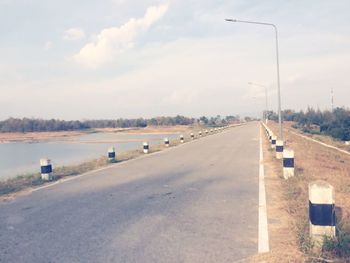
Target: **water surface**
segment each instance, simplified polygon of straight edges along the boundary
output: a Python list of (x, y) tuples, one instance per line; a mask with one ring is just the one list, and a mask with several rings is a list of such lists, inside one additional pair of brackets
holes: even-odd
[(75, 136), (59, 138), (55, 138), (39, 142), (22, 142), (0, 143), (0, 179), (4, 179), (15, 176), (37, 172), (41, 169), (39, 163), (40, 158), (47, 158), (51, 159), (54, 167), (65, 165), (77, 164), (88, 160), (98, 158), (102, 156), (106, 156), (108, 147), (115, 146), (117, 154), (129, 150), (142, 149), (142, 143), (148, 140), (150, 146), (161, 143), (166, 136), (171, 140), (178, 139), (179, 134), (135, 134), (101, 133), (92, 133), (79, 136)]

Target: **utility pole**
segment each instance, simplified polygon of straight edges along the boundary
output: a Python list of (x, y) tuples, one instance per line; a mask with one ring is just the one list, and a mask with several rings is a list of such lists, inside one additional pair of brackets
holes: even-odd
[(331, 107), (332, 113), (334, 110), (334, 99), (333, 88), (331, 88)]

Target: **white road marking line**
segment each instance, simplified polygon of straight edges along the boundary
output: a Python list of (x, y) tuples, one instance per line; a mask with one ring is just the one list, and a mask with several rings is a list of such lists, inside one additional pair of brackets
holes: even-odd
[(345, 150), (343, 150), (334, 146), (324, 143), (309, 137), (298, 133), (290, 130), (290, 132), (305, 139), (312, 141), (328, 148), (330, 148), (338, 151), (342, 153), (344, 153), (348, 155), (350, 155), (350, 152), (349, 152)]
[(260, 253), (264, 253), (269, 252), (268, 226), (267, 219), (267, 215), (266, 196), (264, 178), (263, 152), (262, 144), (261, 127), (260, 130), (260, 144), (259, 177), (259, 221), (258, 242), (258, 252)]

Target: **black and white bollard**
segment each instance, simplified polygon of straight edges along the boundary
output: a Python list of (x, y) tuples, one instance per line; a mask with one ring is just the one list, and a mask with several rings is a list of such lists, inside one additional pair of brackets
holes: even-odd
[(194, 139), (194, 134), (192, 133), (191, 132), (190, 136), (193, 141)]
[(199, 136), (202, 137), (202, 131), (199, 131)]
[(45, 181), (51, 181), (53, 179), (52, 172), (52, 168), (51, 161), (49, 159), (43, 158), (44, 159), (40, 159), (41, 173), (41, 179)]
[(276, 143), (276, 158), (278, 159), (282, 159), (283, 157), (284, 144), (282, 140), (277, 140)]
[(113, 163), (114, 161), (115, 163), (116, 158), (115, 149), (114, 147), (110, 147), (109, 149), (108, 147), (108, 158), (109, 162)]
[(166, 147), (169, 147), (169, 139), (167, 138), (165, 138), (164, 141)]
[(184, 136), (182, 135), (180, 135), (180, 142), (183, 143), (184, 143)]
[(284, 179), (287, 179), (294, 176), (294, 150), (284, 149), (283, 154), (283, 173)]
[(271, 148), (274, 149), (276, 145), (277, 137), (273, 135), (272, 137), (271, 135)]
[(335, 201), (334, 194), (334, 189), (331, 185), (324, 181), (318, 180), (320, 181), (311, 182), (309, 185), (309, 211), (310, 233), (310, 237), (316, 247), (322, 246), (325, 236), (330, 237), (330, 238), (335, 237), (336, 233)]
[(149, 151), (149, 146), (148, 142), (144, 142), (143, 145), (143, 151), (146, 155)]
[(209, 131), (207, 130), (205, 130), (206, 135), (208, 135)]

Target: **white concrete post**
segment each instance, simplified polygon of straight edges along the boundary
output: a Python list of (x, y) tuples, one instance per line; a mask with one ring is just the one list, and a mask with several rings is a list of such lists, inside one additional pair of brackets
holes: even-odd
[(51, 181), (53, 179), (52, 172), (52, 168), (51, 161), (49, 159), (43, 158), (41, 160), (40, 158), (41, 174), (41, 179), (45, 181)]
[(108, 150), (108, 158), (109, 162), (115, 162), (115, 156), (116, 158), (115, 149), (114, 147), (109, 147)]
[(144, 142), (143, 145), (143, 151), (146, 155), (149, 151), (149, 146), (148, 142)]
[(309, 214), (310, 232), (310, 236), (316, 247), (322, 246), (325, 236), (332, 238), (336, 236), (336, 227), (335, 204), (334, 189), (331, 185), (324, 181), (318, 180), (309, 184)]
[(205, 131), (205, 132), (207, 136), (209, 131), (207, 130), (205, 130)]
[(169, 139), (167, 138), (165, 138), (164, 141), (166, 147), (169, 147)]
[(271, 137), (271, 148), (274, 149), (276, 145), (277, 137), (273, 135)]
[(283, 154), (283, 173), (284, 179), (287, 179), (294, 176), (294, 150), (284, 149)]
[(282, 159), (283, 157), (284, 144), (282, 140), (277, 140), (276, 143), (276, 158), (278, 159)]
[(183, 143), (184, 143), (184, 136), (182, 135), (180, 135), (180, 142)]
[(193, 141), (194, 139), (194, 134), (192, 133), (191, 132), (190, 136)]
[(202, 131), (199, 131), (199, 136), (202, 137)]

